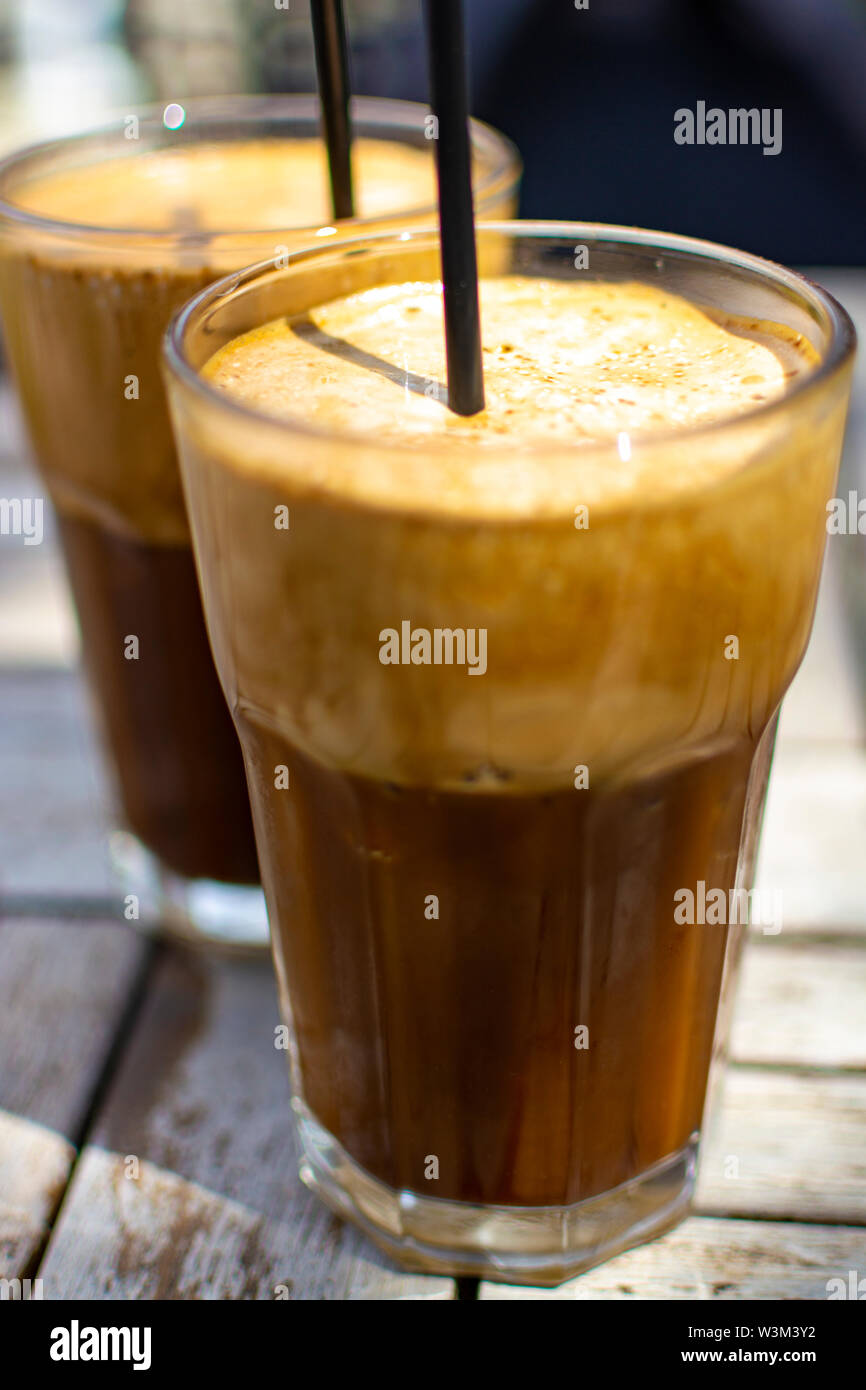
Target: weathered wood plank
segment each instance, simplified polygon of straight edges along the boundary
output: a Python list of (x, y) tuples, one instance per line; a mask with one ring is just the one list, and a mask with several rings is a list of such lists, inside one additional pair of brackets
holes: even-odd
[(731, 1038), (730, 1054), (732, 1061), (806, 1067), (866, 1069), (866, 938), (819, 943), (782, 934), (777, 938), (754, 938), (745, 948)]
[[(866, 699), (855, 652), (851, 642), (849, 597), (846, 586), (854, 550), (863, 537), (828, 536), (818, 600), (810, 642), (801, 667), (784, 699), (780, 720), (777, 747), (783, 754), (791, 744), (804, 743), (840, 744), (862, 742), (866, 736)], [(843, 476), (836, 495), (847, 498), (849, 479)]]
[(770, 782), (755, 886), (764, 891), (782, 891), (783, 933), (839, 931), (862, 937), (866, 931), (866, 876), (863, 847), (866, 843), (866, 746), (853, 744), (784, 742), (779, 744)]
[(866, 1239), (861, 1228), (786, 1223), (742, 1221), (693, 1217), (666, 1236), (617, 1257), (606, 1264), (552, 1290), (527, 1288), (483, 1282), (478, 1296), (487, 1302), (517, 1299), (568, 1300), (595, 1299), (616, 1300), (826, 1300), (828, 1279), (840, 1277), (847, 1282), (849, 1270), (858, 1269), (863, 1276)]
[[(363, 1240), (333, 1219), (296, 1182), (295, 1147), (288, 1123), (288, 1088), (280, 1056), (271, 1045), (276, 1012), (267, 967), (244, 962), (218, 962), (168, 953), (94, 1137), (79, 1164), (42, 1270), (47, 1297), (273, 1297), (277, 1286), (290, 1285), (296, 1298), (446, 1296), (439, 1281), (407, 1281)], [(866, 1077), (859, 1075), (807, 1075), (733, 1066), (729, 1072), (717, 1134), (708, 1139), (699, 1188), (699, 1207), (704, 1213), (849, 1223), (866, 1222)], [(126, 1176), (124, 1158), (139, 1159), (138, 1178)]]
[[(273, 1047), (278, 1012), (270, 967), (264, 963), (220, 960), (167, 948), (105, 1105), (76, 1171), (40, 1270), (46, 1298), (274, 1298), (281, 1285), (296, 1299), (454, 1297), (451, 1280), (408, 1275), (393, 1266), (356, 1232), (334, 1218), (299, 1182), (285, 1056)], [(126, 1157), (139, 1159), (138, 1176), (127, 1176)]]
[(43, 1242), (75, 1157), (75, 1144), (97, 1088), (120, 1021), (150, 949), (126, 927), (117, 923), (28, 922), (0, 921), (0, 1277), (21, 1276)]
[(0, 1109), (0, 1278), (24, 1277), (46, 1237), (53, 1214), (58, 1205), (67, 1182), (76, 1151), (74, 1145), (50, 1129)]
[[(40, 545), (25, 545), (21, 539), (4, 537), (0, 542), (0, 665), (19, 667), (71, 666), (77, 658), (78, 638), (75, 616), (59, 551), (47, 539)], [(44, 497), (41, 485), (27, 485), (13, 492), (7, 483), (0, 496)], [(49, 514), (46, 500), (44, 511), (47, 529)]]
[(711, 1121), (701, 1160), (697, 1192), (697, 1209), (705, 1214), (797, 1221), (803, 1219), (844, 1224), (866, 1224), (866, 1074), (798, 1073), (732, 1066), (725, 1075), (721, 1104)]
[(110, 868), (107, 841), (109, 796), (102, 757), (97, 745), (82, 679), (73, 672), (25, 670), (0, 674), (0, 846), (0, 897), (13, 900), (30, 897), (61, 902), (77, 897), (120, 899)]

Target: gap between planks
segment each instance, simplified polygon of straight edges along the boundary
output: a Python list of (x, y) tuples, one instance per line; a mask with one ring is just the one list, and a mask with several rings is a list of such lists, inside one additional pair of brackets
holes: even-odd
[(27, 1277), (37, 1262), (66, 1189), (107, 1071), (112, 1069), (116, 1048), (147, 978), (150, 951), (145, 941), (112, 922), (91, 922), (85, 927), (70, 921), (25, 922), (2, 920), (0, 924), (0, 1195), (0, 1277)]

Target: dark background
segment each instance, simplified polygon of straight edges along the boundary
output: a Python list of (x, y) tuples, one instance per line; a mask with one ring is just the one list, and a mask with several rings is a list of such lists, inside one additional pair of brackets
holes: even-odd
[[(578, 12), (562, 0), (539, 0), (528, 5), (503, 53), (489, 72), (478, 59), (479, 35), (475, 26), (476, 110), (515, 139), (525, 157), (524, 212), (533, 215), (630, 223), (711, 238), (787, 262), (861, 264), (866, 258), (866, 3), (835, 0), (590, 0), (589, 12)], [(783, 147), (778, 156), (765, 156), (760, 147), (680, 146), (673, 141), (673, 111), (695, 105), (698, 98), (715, 107), (782, 108)]]
[[(797, 264), (866, 264), (866, 0), (588, 0), (589, 9), (575, 10), (574, 0), (466, 0), (474, 111), (514, 138), (525, 160), (523, 215), (622, 222), (708, 237)], [(276, 10), (274, 0), (0, 0), (0, 148), (90, 124), (136, 102), (238, 91), (304, 91), (315, 86), (308, 0), (290, 0), (289, 10)], [(347, 0), (355, 91), (427, 100), (421, 0)], [(757, 146), (679, 146), (673, 141), (674, 112), (702, 100), (709, 106), (783, 109), (783, 152), (770, 158)]]

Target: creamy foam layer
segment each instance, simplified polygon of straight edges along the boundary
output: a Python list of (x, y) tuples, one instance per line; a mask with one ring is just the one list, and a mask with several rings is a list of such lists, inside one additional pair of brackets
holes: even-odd
[[(83, 225), (157, 231), (215, 231), (248, 228), (260, 230), (323, 225), (332, 219), (327, 161), (323, 142), (311, 139), (272, 139), (187, 145), (111, 159), (30, 181), (15, 191), (17, 206), (47, 218)], [(368, 218), (434, 205), (436, 197), (432, 153), (390, 141), (359, 138), (353, 144), (353, 158), (358, 216)]]
[[(353, 435), (286, 429), (266, 415), (224, 408), (175, 381), (175, 417), (213, 649), (231, 705), (321, 764), (400, 786), (519, 792), (571, 789), (576, 766), (590, 767), (593, 788), (635, 782), (741, 746), (765, 727), (803, 653), (825, 539), (825, 508), (837, 467), (845, 382), (841, 377), (786, 397), (784, 410), (761, 409), (811, 367), (813, 352), (770, 324), (718, 323), (693, 305), (639, 285), (528, 281), (517, 278), (483, 283), (489, 405), (484, 418), (462, 422), (409, 388), (405, 376), (441, 368), (441, 321), (432, 308), (439, 286), (412, 284), (315, 308), (311, 331), (285, 322), (229, 344), (210, 363), (206, 376), (303, 422), (350, 424)], [(486, 671), (478, 680), (454, 665), (381, 663), (381, 632), (412, 630), (486, 633)], [(328, 331), (368, 353), (358, 361), (325, 350), (314, 334)], [(344, 272), (359, 281), (381, 268), (358, 257)], [(669, 431), (673, 418), (682, 426), (725, 418), (725, 429)], [(271, 304), (292, 304), (275, 279)], [(274, 522), (288, 508), (289, 530)]]
[[(273, 321), (228, 343), (205, 365), (204, 376), (226, 392), (268, 414), (437, 452), (437, 483), (455, 504), (484, 494), (488, 503), (498, 494), (515, 505), (541, 504), (555, 493), (594, 501), (647, 484), (646, 469), (660, 464), (631, 449), (632, 437), (684, 430), (741, 414), (782, 395), (818, 359), (808, 342), (783, 327), (755, 321), (719, 320), (677, 295), (639, 283), (586, 283), (511, 276), (481, 282), (486, 409), (472, 418), (456, 417), (446, 405), (441, 285), (423, 282), (376, 287), (314, 309), (300, 318)], [(740, 466), (740, 448), (708, 443), (685, 456), (665, 455), (665, 482), (706, 479)], [(396, 470), (368, 466), (363, 477), (354, 476), (344, 452), (335, 448), (331, 470), (334, 485), (370, 495), (394, 486)], [(603, 458), (572, 447), (613, 443), (616, 454)], [(459, 467), (441, 457), (443, 443), (462, 446)], [(513, 445), (551, 445), (550, 454), (519, 454)], [(397, 490), (414, 486), (411, 468), (396, 479)], [(570, 452), (567, 466), (555, 458), (565, 446)]]

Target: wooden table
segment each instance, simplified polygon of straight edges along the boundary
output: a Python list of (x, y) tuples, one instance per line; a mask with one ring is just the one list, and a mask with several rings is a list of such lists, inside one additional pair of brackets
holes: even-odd
[[(784, 892), (785, 927), (777, 937), (755, 933), (747, 949), (722, 1106), (703, 1153), (695, 1215), (670, 1235), (551, 1291), (404, 1274), (320, 1205), (298, 1181), (284, 1055), (272, 1047), (277, 1008), (269, 964), (216, 958), (148, 941), (123, 921), (105, 850), (106, 792), (75, 661), (74, 631), (54, 540), (29, 548), (0, 537), (0, 1131), (0, 1278), (41, 1277), (45, 1299), (453, 1299), (664, 1299), (827, 1298), (827, 1280), (866, 1268), (866, 698), (853, 673), (841, 594), (844, 565), (866, 538), (831, 540), (815, 635), (783, 713), (764, 836), (759, 880)], [(0, 398), (0, 495), (39, 493), (24, 461), (8, 390)], [(842, 486), (866, 489), (866, 385), (861, 372)], [(822, 277), (866, 325), (866, 275), (829, 271)]]

